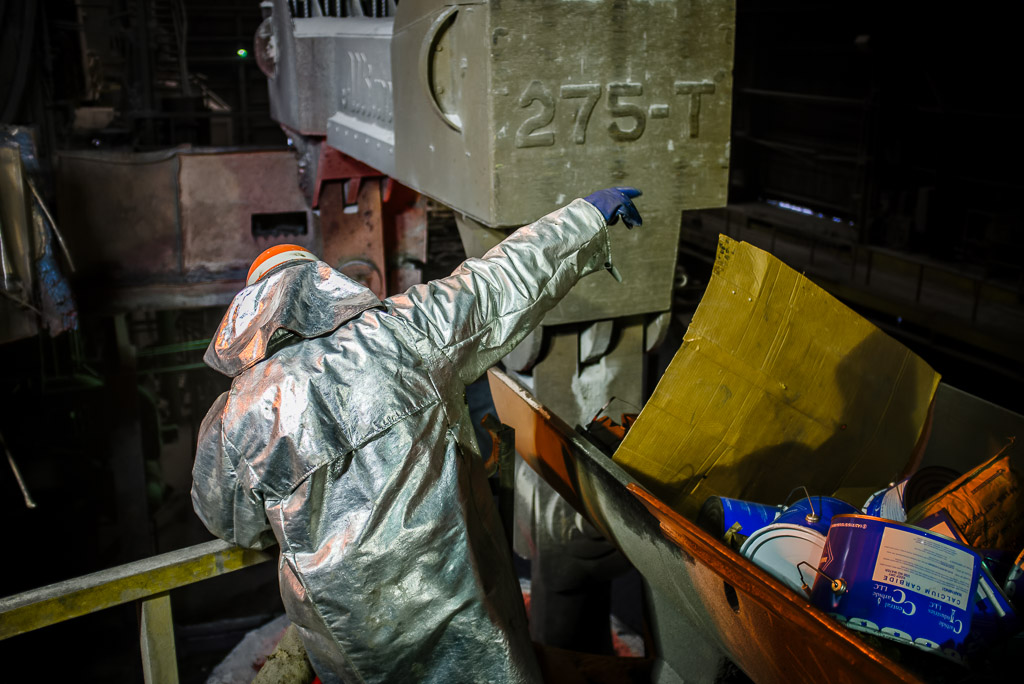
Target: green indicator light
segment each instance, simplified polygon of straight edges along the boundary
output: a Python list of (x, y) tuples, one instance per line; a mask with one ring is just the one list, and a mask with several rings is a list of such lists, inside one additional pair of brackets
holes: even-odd
[(236, 55), (240, 58), (245, 58), (249, 55), (247, 50), (243, 48), (239, 48), (238, 50), (237, 48)]

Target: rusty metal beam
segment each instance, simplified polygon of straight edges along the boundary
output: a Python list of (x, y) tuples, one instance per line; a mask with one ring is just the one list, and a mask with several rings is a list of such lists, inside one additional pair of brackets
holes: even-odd
[(355, 204), (351, 204), (346, 196), (345, 184), (337, 181), (328, 183), (322, 187), (320, 200), (323, 243), (322, 259), (340, 272), (367, 287), (382, 299), (386, 296), (387, 276), (380, 181), (354, 178), (348, 181), (349, 185), (360, 182)]

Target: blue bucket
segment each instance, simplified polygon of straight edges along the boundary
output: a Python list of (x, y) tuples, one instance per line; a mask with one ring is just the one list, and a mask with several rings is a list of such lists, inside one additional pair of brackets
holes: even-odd
[(703, 505), (697, 517), (697, 525), (721, 540), (729, 531), (747, 538), (756, 531), (770, 524), (783, 509), (779, 506), (772, 506), (736, 499), (721, 497), (709, 497)]
[(906, 521), (906, 509), (904, 501), (904, 494), (909, 478), (907, 478), (896, 484), (874, 493), (864, 504), (862, 512), (867, 515), (902, 522)]
[(901, 522), (906, 521), (907, 513), (919, 503), (935, 495), (957, 479), (960, 475), (957, 471), (941, 466), (927, 466), (919, 470), (911, 476), (873, 494), (865, 503), (861, 510), (864, 514)]
[(784, 510), (774, 523), (799, 525), (811, 528), (823, 534), (827, 534), (833, 516), (845, 514), (859, 513), (855, 507), (839, 499), (823, 496), (810, 496), (801, 499)]
[(836, 515), (829, 530), (811, 596), (811, 603), (850, 628), (913, 646), (960, 663), (965, 662), (970, 643), (969, 637), (982, 571), (981, 558), (976, 552), (943, 536), (910, 525), (858, 514)]

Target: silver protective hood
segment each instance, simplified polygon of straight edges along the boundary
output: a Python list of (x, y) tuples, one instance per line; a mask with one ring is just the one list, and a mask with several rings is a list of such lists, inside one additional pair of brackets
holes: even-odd
[(285, 330), (304, 338), (313, 338), (332, 332), (344, 323), (367, 309), (383, 306), (382, 302), (368, 289), (336, 271), (323, 261), (290, 264), (270, 273), (258, 282), (242, 290), (232, 301), (204, 356), (207, 365), (232, 378), (265, 358), (268, 346), (275, 332)]
[[(513, 349), (581, 277), (610, 262), (607, 231), (601, 212), (581, 199), (515, 232), (480, 259), (468, 259), (448, 277), (415, 286), (380, 303), (370, 293), (319, 262), (292, 266), (239, 293), (229, 310), (206, 357), (210, 365), (234, 377), (230, 390), (218, 398), (201, 426), (193, 475), (192, 503), (202, 522), (218, 537), (248, 547), (280, 546), (279, 577), (283, 604), (324, 684), (414, 682), (440, 684), (493, 682), (523, 684), (540, 681), (519, 586), (474, 440), (465, 398), (465, 386)], [(269, 339), (282, 328), (303, 337), (281, 347)]]

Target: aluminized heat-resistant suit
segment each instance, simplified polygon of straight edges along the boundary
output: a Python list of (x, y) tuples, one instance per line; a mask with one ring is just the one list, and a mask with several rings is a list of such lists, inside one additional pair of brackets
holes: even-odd
[(605, 267), (610, 261), (606, 218), (589, 202), (580, 199), (516, 232), (480, 259), (469, 259), (449, 277), (416, 286), (384, 301), (321, 262), (304, 262), (275, 271), (235, 296), (205, 356), (208, 365), (234, 379), (230, 390), (219, 397), (203, 422), (194, 469), (193, 502), (199, 516), (214, 535), (249, 548), (280, 544), (280, 587), (286, 611), (299, 630), (315, 668), (324, 682), (540, 682), (519, 590), (478, 455), (463, 388), (514, 348), (582, 276)]

